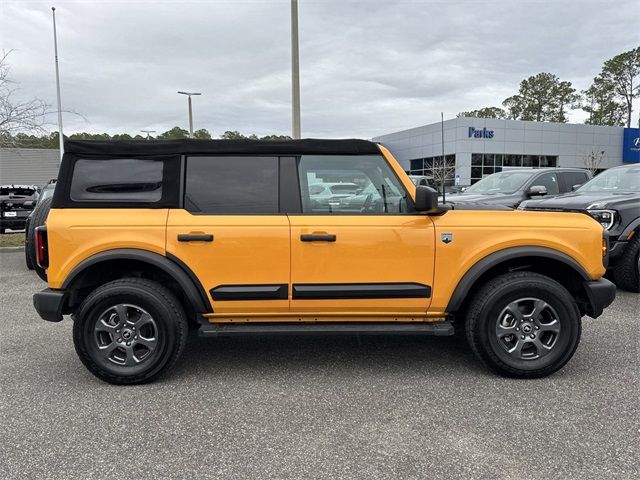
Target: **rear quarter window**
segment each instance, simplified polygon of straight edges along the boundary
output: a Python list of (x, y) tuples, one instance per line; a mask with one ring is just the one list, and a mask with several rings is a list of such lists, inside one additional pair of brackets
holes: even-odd
[(78, 159), (74, 165), (70, 191), (70, 200), (77, 202), (108, 202), (147, 203), (159, 202), (162, 198), (163, 192), (163, 162), (155, 159)]

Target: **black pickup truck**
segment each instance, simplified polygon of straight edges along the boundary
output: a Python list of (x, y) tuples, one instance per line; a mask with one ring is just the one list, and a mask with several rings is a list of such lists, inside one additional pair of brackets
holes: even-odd
[(26, 221), (36, 204), (39, 195), (37, 186), (32, 185), (0, 185), (0, 234), (4, 234), (6, 229), (24, 229)]
[(567, 211), (581, 211), (589, 214), (601, 223), (609, 237), (609, 271), (619, 288), (640, 293), (640, 164), (631, 164), (609, 169), (602, 173), (571, 193), (546, 199), (529, 200), (522, 203), (519, 208), (526, 210)]

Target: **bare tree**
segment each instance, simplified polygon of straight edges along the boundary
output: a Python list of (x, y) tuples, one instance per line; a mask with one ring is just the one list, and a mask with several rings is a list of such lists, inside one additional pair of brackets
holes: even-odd
[(585, 156), (583, 162), (586, 168), (595, 176), (598, 170), (600, 170), (602, 162), (606, 153), (604, 150), (597, 150), (594, 148)]
[(52, 113), (51, 106), (41, 99), (37, 98), (24, 101), (15, 99), (15, 94), (18, 90), (17, 83), (10, 78), (10, 68), (6, 60), (12, 51), (0, 53), (0, 147), (13, 146), (13, 136), (18, 133), (44, 134), (48, 131), (45, 127), (47, 115)]
[(434, 181), (438, 187), (440, 193), (442, 193), (446, 184), (451, 184), (455, 176), (455, 162), (446, 161), (446, 157), (443, 161), (440, 156), (435, 158), (431, 172)]

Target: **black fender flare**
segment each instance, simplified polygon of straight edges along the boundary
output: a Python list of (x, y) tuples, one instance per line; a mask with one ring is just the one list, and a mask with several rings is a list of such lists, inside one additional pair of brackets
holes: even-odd
[(76, 266), (65, 279), (61, 288), (66, 289), (73, 284), (74, 280), (88, 268), (101, 263), (116, 260), (134, 260), (149, 264), (164, 271), (176, 281), (197, 313), (212, 313), (212, 308), (204, 288), (196, 276), (187, 265), (178, 258), (168, 253), (164, 256), (150, 251), (139, 249), (112, 249), (95, 254), (85, 259)]
[(619, 238), (622, 240), (626, 241), (629, 234), (633, 231), (639, 228), (640, 228), (640, 217), (638, 217), (629, 224), (620, 235)]
[(552, 248), (529, 246), (507, 248), (493, 253), (483, 258), (474, 264), (463, 276), (456, 287), (449, 301), (446, 311), (448, 313), (453, 313), (459, 310), (463, 303), (468, 293), (480, 277), (491, 268), (503, 262), (521, 257), (535, 257), (551, 259), (562, 262), (573, 269), (586, 282), (591, 280), (585, 270), (579, 263), (569, 256)]

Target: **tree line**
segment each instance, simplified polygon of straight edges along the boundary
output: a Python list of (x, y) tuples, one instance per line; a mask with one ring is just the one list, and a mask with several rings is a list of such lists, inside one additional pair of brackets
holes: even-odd
[[(552, 73), (542, 72), (523, 80), (520, 84), (518, 93), (505, 99), (502, 103), (502, 107), (485, 107), (475, 110), (459, 113), (457, 117), (496, 118), (505, 119), (558, 122), (563, 123), (568, 122), (567, 113), (572, 110), (581, 109), (589, 114), (585, 124), (631, 127), (634, 100), (640, 95), (640, 47), (615, 56), (604, 62), (601, 71), (593, 80), (588, 89), (578, 92), (569, 81), (564, 81)], [(637, 123), (640, 128), (640, 115)]]
[[(120, 134), (110, 135), (106, 133), (96, 134), (83, 132), (69, 135), (63, 135), (65, 140), (121, 141), (146, 140), (163, 140), (184, 139), (189, 138), (189, 132), (182, 128), (176, 126), (171, 129), (159, 134), (155, 136), (149, 135), (149, 136), (138, 134), (133, 136), (126, 133)], [(0, 147), (24, 148), (55, 149), (59, 148), (59, 135), (57, 131), (47, 134), (37, 135), (24, 133), (6, 134), (0, 131)], [(219, 139), (236, 140), (287, 140), (292, 138), (285, 135), (269, 135), (260, 137), (254, 134), (249, 135), (245, 135), (237, 131), (227, 131), (218, 137)], [(193, 139), (212, 139), (212, 136), (207, 129), (199, 129), (194, 132)]]

